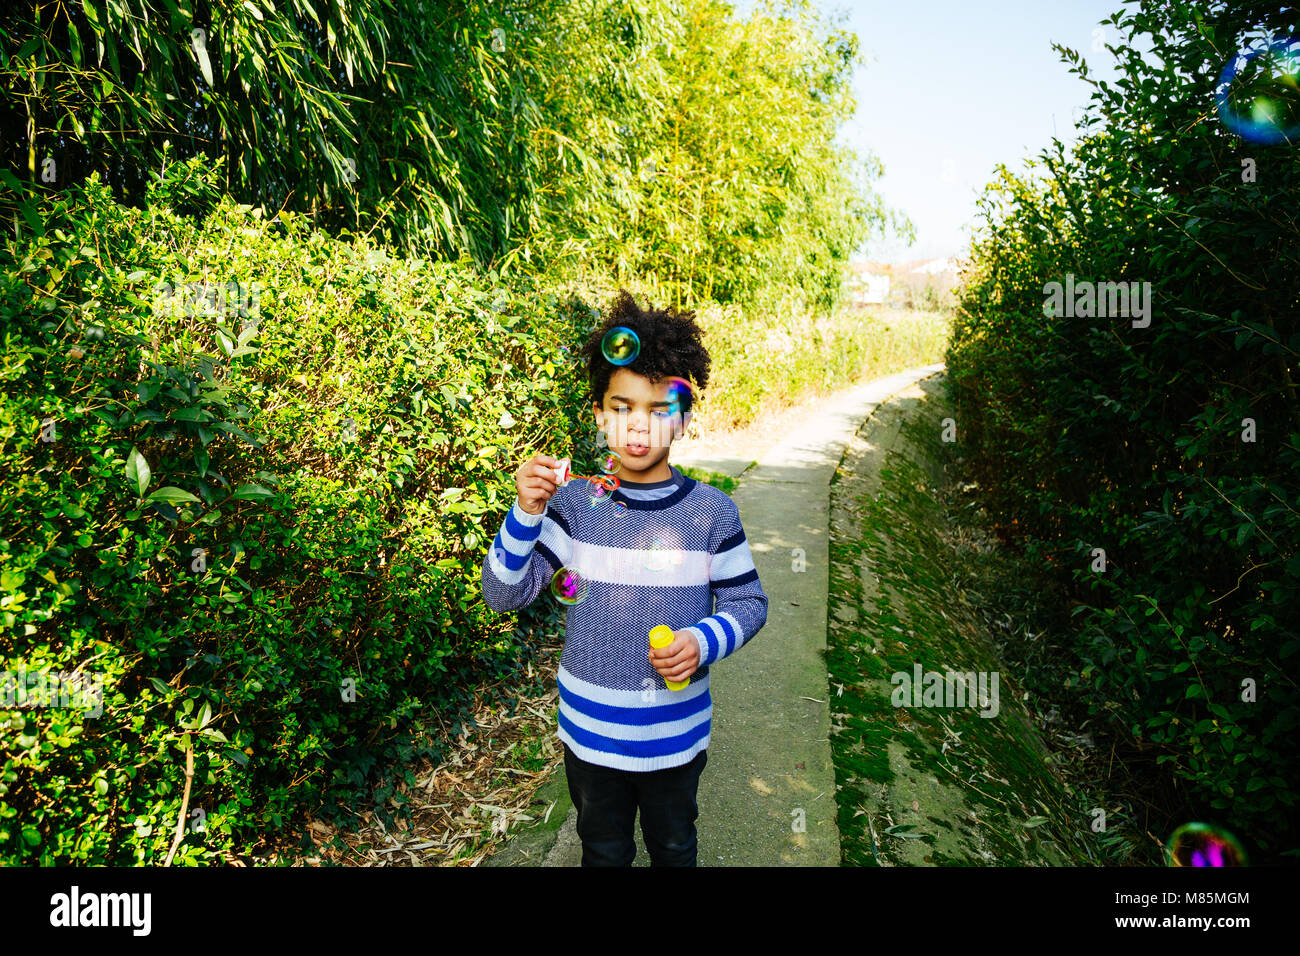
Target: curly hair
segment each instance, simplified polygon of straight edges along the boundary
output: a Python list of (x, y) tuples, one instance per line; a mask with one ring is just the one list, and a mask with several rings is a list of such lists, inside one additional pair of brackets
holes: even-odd
[[(673, 375), (688, 380), (695, 392), (683, 400), (681, 410), (685, 415), (707, 384), (712, 360), (703, 343), (703, 330), (696, 324), (694, 311), (680, 311), (673, 307), (641, 309), (630, 292), (621, 288), (601, 326), (594, 331), (578, 353), (588, 371), (592, 401), (602, 405), (612, 374), (621, 367), (647, 377), (654, 385)], [(640, 349), (636, 359), (624, 366), (616, 366), (605, 358), (602, 351), (602, 342), (607, 332), (621, 326), (631, 329), (639, 339)]]

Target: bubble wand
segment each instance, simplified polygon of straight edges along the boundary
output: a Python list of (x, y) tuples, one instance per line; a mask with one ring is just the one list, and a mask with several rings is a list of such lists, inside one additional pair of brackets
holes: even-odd
[(554, 469), (556, 484), (563, 487), (572, 479), (583, 479), (593, 484), (603, 487), (606, 492), (614, 492), (622, 482), (612, 473), (619, 468), (619, 456), (613, 452), (609, 452), (604, 456), (601, 467), (603, 474), (598, 476), (584, 476), (571, 472), (571, 459), (567, 458), (559, 459), (557, 465)]

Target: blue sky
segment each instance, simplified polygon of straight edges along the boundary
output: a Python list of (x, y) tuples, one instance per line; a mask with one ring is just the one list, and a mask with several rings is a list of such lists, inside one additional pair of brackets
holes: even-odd
[[(977, 197), (999, 161), (1018, 171), (1023, 157), (1034, 155), (1049, 144), (1054, 133), (1065, 142), (1072, 140), (1074, 115), (1087, 101), (1092, 88), (1074, 75), (1051, 47), (1052, 41), (1074, 49), (1086, 59), (1093, 78), (1114, 81), (1114, 56), (1106, 49), (1094, 53), (1095, 29), (1104, 29), (1104, 41), (1115, 45), (1119, 38), (1114, 26), (1099, 27), (1101, 20), (1126, 7), (1122, 0), (935, 0), (919, 4), (890, 0), (812, 0), (826, 19), (848, 13), (840, 27), (857, 33), (867, 65), (859, 69), (854, 82), (858, 116), (842, 131), (840, 139), (861, 153), (872, 152), (884, 163), (884, 176), (873, 184), (889, 206), (905, 213), (917, 227), (917, 241), (910, 248), (893, 237), (873, 240), (865, 250), (866, 257), (887, 262), (959, 254), (969, 242), (961, 227), (975, 222)], [(733, 4), (741, 15), (753, 9), (753, 0), (740, 0)]]

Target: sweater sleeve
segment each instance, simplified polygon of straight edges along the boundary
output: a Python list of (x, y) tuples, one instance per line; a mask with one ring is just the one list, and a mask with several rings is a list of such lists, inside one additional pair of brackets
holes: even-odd
[(523, 510), (517, 499), (508, 513), (483, 564), (481, 579), (485, 602), (493, 611), (500, 612), (519, 610), (531, 604), (548, 584), (555, 572), (569, 562), (572, 552), (569, 526), (556, 499), (553, 495), (542, 514), (533, 515)]
[(768, 599), (761, 586), (735, 503), (728, 497), (723, 511), (721, 540), (711, 552), (709, 561), (710, 585), (715, 602), (714, 613), (696, 625), (686, 629), (694, 634), (700, 646), (700, 667), (710, 665), (734, 652), (747, 642), (764, 626), (767, 616)]

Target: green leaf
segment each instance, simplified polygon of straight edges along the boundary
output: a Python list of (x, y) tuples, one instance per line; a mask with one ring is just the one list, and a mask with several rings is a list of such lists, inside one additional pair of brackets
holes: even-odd
[(133, 447), (128, 458), (126, 466), (127, 477), (136, 483), (139, 496), (143, 496), (151, 480), (151, 470), (147, 462), (137, 449)]
[(199, 66), (207, 84), (210, 89), (214, 88), (213, 74), (206, 47), (206, 42), (200, 44), (195, 47), (192, 43), (191, 48), (195, 50), (198, 60)]
[(172, 504), (179, 502), (200, 502), (200, 499), (191, 493), (173, 486), (166, 486), (152, 493), (145, 501), (157, 501)]
[(75, 25), (70, 19), (67, 25), (67, 29), (70, 51), (70, 58), (75, 66), (81, 67), (82, 61), (82, 46), (78, 30)]
[(885, 828), (884, 832), (893, 836), (909, 838), (922, 838), (923, 834), (915, 832), (915, 824), (899, 824)]
[(271, 497), (275, 495), (275, 492), (260, 485), (251, 483), (242, 485), (236, 490), (232, 497), (236, 499), (247, 500), (260, 497)]
[(1031, 828), (1040, 826), (1045, 823), (1049, 822), (1049, 818), (1042, 816), (1035, 816), (1024, 822), (1021, 825), (1026, 828)]

